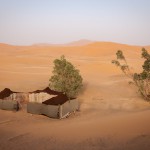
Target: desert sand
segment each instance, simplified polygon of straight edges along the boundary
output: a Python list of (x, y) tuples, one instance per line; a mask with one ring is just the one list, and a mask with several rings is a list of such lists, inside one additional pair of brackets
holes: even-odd
[[(78, 97), (80, 104), (80, 111), (75, 114), (73, 114), (68, 118), (60, 120), (49, 118), (45, 116), (31, 115), (26, 112), (26, 104), (19, 112), (15, 112), (0, 110), (0, 149), (5, 150), (26, 150), (31, 149), (48, 150), (71, 149), (75, 150), (79, 149), (84, 150), (92, 149), (97, 150), (150, 150), (150, 103), (145, 101), (138, 93), (136, 87), (128, 84), (129, 79), (123, 75), (121, 71), (113, 65), (111, 64), (111, 60), (115, 59), (115, 54), (118, 49), (122, 49), (133, 71), (138, 72), (142, 70), (141, 65), (144, 61), (141, 57), (141, 50), (142, 46), (134, 46), (108, 42), (94, 42), (85, 44), (57, 46), (42, 45), (22, 46), (15, 46), (4, 44), (0, 44), (0, 91), (7, 87), (14, 91), (23, 92), (28, 92), (47, 87), (49, 83), (49, 79), (52, 74), (53, 66), (53, 60), (63, 55), (79, 69), (84, 81), (84, 86)], [(146, 50), (150, 50), (150, 46), (145, 46)]]

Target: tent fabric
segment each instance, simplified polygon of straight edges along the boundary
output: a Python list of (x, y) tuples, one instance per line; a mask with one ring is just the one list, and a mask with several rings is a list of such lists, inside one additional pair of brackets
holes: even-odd
[(45, 115), (52, 118), (58, 118), (59, 116), (58, 112), (59, 110), (59, 106), (47, 105), (38, 103), (30, 102), (27, 104), (27, 112), (32, 114)]
[(2, 109), (3, 105), (3, 100), (0, 100), (0, 109)]
[(43, 104), (42, 111), (42, 115), (45, 115), (51, 118), (59, 118), (59, 106), (49, 105), (47, 105)]
[(18, 92), (14, 92), (9, 89), (10, 88), (6, 88), (0, 92), (0, 99), (3, 99), (10, 96), (11, 94), (16, 93)]
[(66, 102), (62, 105), (60, 106), (62, 107), (61, 110), (61, 114), (62, 118), (71, 112), (78, 111), (79, 109), (79, 107), (78, 100), (76, 99), (72, 100)]
[[(69, 101), (69, 99), (66, 95), (62, 94), (57, 95), (56, 97), (52, 97), (52, 98), (47, 100), (41, 103), (44, 103), (42, 104), (53, 105), (61, 105), (68, 101)], [(71, 98), (70, 101), (74, 99), (75, 98)]]
[(0, 100), (0, 109), (7, 110), (13, 110), (11, 111), (15, 110), (18, 111), (19, 109), (19, 105), (17, 101), (7, 100)]
[(41, 115), (42, 109), (42, 104), (38, 103), (30, 102), (27, 104), (27, 111), (28, 113), (37, 114)]
[(46, 87), (46, 88), (42, 90), (37, 90), (32, 92), (28, 92), (31, 94), (32, 93), (39, 93), (43, 92), (47, 93), (51, 95), (58, 95), (63, 93), (61, 92), (59, 92), (51, 90), (49, 87)]
[(79, 109), (78, 100), (76, 99), (72, 99), (74, 100), (67, 101), (61, 105), (49, 105), (42, 103), (43, 104), (33, 102), (29, 102), (27, 105), (27, 112), (32, 114), (45, 115), (51, 118), (61, 118), (59, 119), (63, 118), (72, 112), (73, 112)]

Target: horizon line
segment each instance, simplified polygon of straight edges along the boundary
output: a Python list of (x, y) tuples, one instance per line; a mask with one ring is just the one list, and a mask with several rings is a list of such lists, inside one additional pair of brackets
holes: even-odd
[[(138, 46), (143, 47), (141, 46), (145, 47), (150, 46), (150, 44), (146, 45), (133, 44), (123, 43), (111, 41), (105, 41), (91, 40), (85, 39), (82, 39), (78, 40), (70, 41), (63, 43), (54, 43), (42, 42), (30, 44), (16, 44), (1, 42), (0, 43), (1, 44), (12, 46), (28, 46), (26, 47), (31, 46), (47, 46), (45, 47), (50, 46), (83, 46), (88, 45), (94, 43), (111, 43), (125, 45), (134, 46)], [(83, 43), (84, 44), (81, 43), (81, 45), (75, 45), (77, 42), (88, 42), (90, 42), (86, 44), (86, 43), (85, 44)]]

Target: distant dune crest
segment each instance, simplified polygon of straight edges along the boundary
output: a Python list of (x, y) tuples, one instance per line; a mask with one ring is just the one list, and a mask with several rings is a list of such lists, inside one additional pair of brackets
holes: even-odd
[(71, 42), (63, 44), (59, 44), (45, 43), (41, 43), (33, 44), (33, 46), (80, 46), (87, 45), (91, 43), (92, 43), (96, 42), (94, 41), (83, 39), (80, 40)]
[(65, 44), (65, 45), (72, 46), (81, 46), (90, 44), (95, 42), (96, 41), (85, 40), (87, 39), (83, 39), (81, 40), (80, 40), (68, 43), (69, 44)]
[[(150, 46), (138, 46), (123, 44), (111, 42), (89, 41), (91, 40), (81, 40), (73, 42), (66, 44), (43, 44), (45, 43), (31, 45), (29, 46), (17, 46), (1, 43), (0, 44), (0, 54), (10, 54), (11, 52), (11, 55), (19, 52), (20, 53), (19, 55), (25, 54), (32, 55), (30, 54), (44, 55), (57, 54), (57, 56), (62, 55), (64, 55), (69, 56), (67, 55), (73, 56), (71, 55), (78, 56), (88, 56), (92, 57), (94, 56), (98, 57), (102, 55), (107, 56), (105, 55), (109, 56), (114, 55), (118, 49), (120, 49), (124, 51), (128, 51), (129, 52), (128, 54), (133, 51), (138, 51), (142, 49), (142, 47), (144, 47), (148, 50), (150, 50)], [(130, 56), (134, 54), (132, 53), (131, 53)], [(138, 52), (139, 54), (141, 53), (139, 52)], [(136, 55), (135, 53), (134, 55)]]

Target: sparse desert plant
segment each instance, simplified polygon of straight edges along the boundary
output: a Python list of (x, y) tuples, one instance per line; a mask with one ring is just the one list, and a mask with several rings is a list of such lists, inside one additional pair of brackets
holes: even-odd
[(113, 65), (114, 64), (122, 70), (125, 75), (132, 79), (132, 81), (128, 83), (133, 84), (138, 88), (138, 90), (140, 93), (144, 98), (145, 99), (149, 101), (150, 101), (150, 55), (146, 49), (144, 48), (142, 48), (142, 58), (146, 59), (145, 60), (143, 65), (142, 66), (143, 69), (141, 73), (132, 73), (129, 66), (128, 65), (125, 57), (122, 51), (120, 50), (118, 50), (116, 54), (117, 58), (116, 60), (112, 60)]
[(82, 80), (83, 80), (80, 74), (79, 75), (79, 70), (76, 69), (71, 63), (66, 60), (64, 56), (60, 56), (62, 57), (59, 59), (55, 59), (54, 61), (53, 76), (51, 76), (50, 81), (49, 87), (54, 90), (59, 91), (57, 92), (62, 92), (68, 96), (68, 98), (76, 97), (76, 96), (81, 88), (82, 86)]

